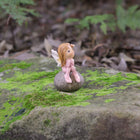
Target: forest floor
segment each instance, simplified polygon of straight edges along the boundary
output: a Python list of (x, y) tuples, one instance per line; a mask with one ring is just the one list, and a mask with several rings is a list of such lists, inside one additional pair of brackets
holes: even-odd
[[(75, 60), (76, 64), (84, 66), (101, 67), (109, 67), (118, 70), (125, 71), (129, 71), (133, 72), (140, 73), (140, 30), (133, 31), (128, 28), (125, 33), (121, 32), (118, 28), (115, 32), (108, 31), (106, 35), (99, 29), (100, 25), (91, 25), (90, 29), (80, 29), (75, 27), (74, 24), (66, 24), (65, 20), (69, 18), (82, 18), (89, 15), (102, 14), (115, 14), (116, 4), (110, 0), (105, 1), (101, 0), (97, 2), (88, 0), (89, 1), (75, 1), (65, 0), (61, 1), (59, 0), (55, 0), (47, 1), (43, 0), (36, 2), (35, 10), (40, 13), (40, 17), (32, 17), (32, 20), (25, 24), (18, 26), (11, 18), (7, 25), (7, 18), (0, 18), (1, 22), (0, 23), (0, 58), (9, 58), (23, 60), (33, 58), (37, 56), (44, 57), (50, 57), (50, 49), (56, 50), (60, 43), (65, 42), (69, 42), (75, 44)], [(139, 4), (137, 0), (133, 1), (134, 2), (129, 1), (125, 3), (125, 6), (128, 7), (135, 4)], [(43, 40), (46, 38), (46, 41)]]

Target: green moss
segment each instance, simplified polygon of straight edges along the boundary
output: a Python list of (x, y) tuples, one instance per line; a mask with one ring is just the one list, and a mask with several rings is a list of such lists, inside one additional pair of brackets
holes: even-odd
[(129, 83), (127, 83), (128, 86), (136, 84), (139, 84), (140, 82), (140, 76), (136, 75), (138, 74), (131, 73), (127, 73), (126, 76), (127, 76), (126, 79), (133, 82)]
[(74, 94), (74, 93), (71, 95), (64, 94), (54, 89), (50, 88), (46, 89), (48, 90), (35, 92), (26, 96), (24, 99), (25, 104), (24, 104), (26, 108), (31, 109), (32, 109), (37, 106), (58, 106), (56, 107), (63, 106), (80, 105), (90, 104), (87, 102), (88, 103), (82, 102), (88, 99), (90, 99), (90, 95), (86, 95), (85, 97), (85, 94), (84, 89), (82, 92), (78, 92)]
[(15, 72), (15, 75), (13, 77), (9, 78), (6, 79), (7, 83), (1, 83), (1, 85), (0, 89), (12, 90), (15, 89), (19, 92), (30, 92), (43, 90), (41, 89), (48, 84), (54, 83), (53, 82), (54, 78), (57, 72), (58, 72), (57, 70), (53, 72), (43, 72), (45, 71), (39, 72), (29, 72), (25, 73), (19, 72)]
[[(15, 116), (16, 113), (23, 108), (27, 109), (26, 110), (23, 114), (20, 114), (20, 116), (27, 114), (31, 109), (28, 105), (28, 107), (26, 106), (28, 101), (26, 96), (25, 95), (28, 93), (32, 94), (35, 93), (40, 97), (41, 92), (42, 90), (45, 95), (45, 89), (46, 85), (52, 84), (54, 80), (54, 76), (59, 72), (57, 70), (53, 72), (26, 72), (28, 73), (20, 72), (15, 72), (15, 74), (13, 77), (9, 78), (6, 79), (6, 82), (0, 83), (0, 89), (1, 91), (5, 91), (6, 90), (8, 95), (8, 90), (9, 90), (11, 94), (8, 98), (8, 102), (7, 100), (3, 105), (3, 109), (0, 109), (0, 114), (2, 114), (0, 120), (0, 126), (3, 126), (4, 124), (4, 128), (0, 131), (5, 131), (12, 122), (20, 118), (19, 116)], [(53, 99), (53, 94), (51, 98), (50, 96), (49, 99), (50, 101), (52, 97)], [(34, 104), (34, 100), (33, 103), (29, 106), (33, 106)], [(38, 98), (37, 97), (37, 101), (40, 102)], [(45, 103), (41, 102), (43, 103), (39, 105), (43, 105)], [(36, 104), (37, 107), (39, 104), (38, 102), (38, 105)], [(24, 96), (26, 98), (24, 100)]]
[[(125, 74), (125, 75), (120, 72), (114, 75), (111, 75), (103, 72), (103, 73), (98, 72), (97, 70), (93, 72), (94, 71), (88, 70), (87, 70), (85, 75), (87, 83), (88, 81), (89, 83), (89, 85), (94, 85), (93, 89), (96, 94), (96, 96), (104, 96), (110, 94), (117, 93), (118, 90), (123, 90), (127, 88), (129, 86), (127, 85), (132, 85), (140, 83), (140, 77), (137, 76), (137, 74), (131, 73), (129, 73)], [(126, 81), (126, 83), (122, 85), (123, 84), (117, 84), (119, 85), (114, 87), (113, 83), (114, 84), (121, 83), (121, 81)], [(96, 84), (98, 88), (96, 90)]]
[[(121, 73), (118, 73), (114, 75), (110, 75), (103, 72), (103, 73), (96, 71), (87, 70), (83, 75), (85, 79), (85, 83), (84, 87), (70, 94), (65, 94), (67, 93), (57, 91), (54, 87), (53, 84), (54, 79), (55, 75), (60, 71), (58, 70), (54, 70), (54, 72), (37, 71), (27, 72), (18, 71), (14, 73), (14, 76), (3, 79), (5, 81), (0, 83), (0, 98), (2, 94), (7, 94), (8, 98), (3, 101), (4, 103), (2, 109), (0, 109), (0, 115), (1, 113), (0, 122), (0, 126), (4, 126), (3, 127), (0, 131), (4, 131), (8, 129), (9, 125), (16, 120), (22, 118), (22, 116), (27, 115), (31, 110), (37, 106), (41, 106), (45, 107), (54, 106), (58, 107), (61, 106), (85, 106), (89, 104), (90, 104), (90, 99), (94, 98), (94, 96), (98, 96), (99, 99), (101, 95), (102, 96), (105, 96), (109, 94), (113, 94), (118, 92), (117, 91), (126, 89), (130, 84), (135, 84), (140, 83), (140, 78), (135, 74), (127, 74), (125, 75)], [(20, 62), (20, 63), (6, 65), (1, 68), (0, 71), (3, 71), (9, 69), (13, 69), (14, 67), (21, 68), (27, 68), (31, 66), (31, 64), (28, 64), (24, 62)], [(104, 102), (108, 103), (113, 101), (116, 99), (108, 99), (104, 101)], [(48, 125), (51, 123), (48, 121), (46, 121), (46, 125)], [(118, 84), (123, 81), (127, 84)], [(25, 110), (22, 113), (21, 110)]]
[(105, 103), (109, 103), (110, 102), (115, 101), (115, 99), (107, 99), (106, 98)]
[(140, 80), (140, 78), (137, 74), (133, 73), (126, 73), (126, 74), (127, 77), (126, 77), (129, 81), (131, 79), (132, 80), (136, 80), (134, 81), (139, 80)]
[(23, 99), (19, 97), (10, 96), (8, 97), (8, 101), (6, 101), (3, 105), (2, 109), (0, 109), (0, 115), (1, 113), (0, 122), (0, 126), (4, 127), (1, 129), (1, 132), (6, 131), (9, 127), (10, 124), (18, 119), (18, 120), (22, 118), (23, 114), (24, 115), (26, 114), (23, 112), (19, 113), (21, 114), (16, 114), (23, 108), (22, 105)]
[[(2, 72), (6, 70), (10, 70), (14, 68), (18, 68), (23, 69), (30, 67), (32, 64), (33, 63), (28, 63), (24, 61), (22, 61), (18, 63), (5, 64), (4, 66), (0, 67), (0, 72)], [(3, 61), (0, 63), (0, 64), (4, 62)]]
[(92, 84), (95, 83), (97, 85), (104, 85), (109, 86), (116, 82), (120, 81), (125, 80), (125, 79), (120, 71), (119, 73), (118, 73), (114, 75), (110, 75), (106, 73), (99, 73), (97, 70), (93, 72), (94, 71), (88, 70), (86, 74), (88, 82), (89, 80), (91, 85)]
[(1, 60), (0, 63), (0, 65), (4, 63), (5, 62)]

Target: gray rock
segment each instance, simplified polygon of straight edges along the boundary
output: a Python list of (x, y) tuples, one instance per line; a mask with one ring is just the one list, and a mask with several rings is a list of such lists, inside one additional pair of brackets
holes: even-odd
[(72, 73), (71, 72), (70, 76), (72, 80), (72, 83), (66, 83), (64, 76), (64, 74), (62, 71), (60, 72), (56, 75), (54, 80), (54, 84), (57, 89), (61, 91), (67, 91), (68, 92), (75, 91), (82, 87), (83, 83), (84, 83), (84, 79), (82, 75), (78, 72), (78, 73), (80, 77), (80, 83), (76, 82), (74, 77)]
[[(98, 71), (98, 75), (92, 78), (96, 81), (96, 78), (102, 81), (108, 79), (101, 77), (103, 72), (103, 74), (107, 72), (110, 76), (114, 75), (114, 78), (119, 78), (119, 71), (101, 68), (95, 68), (79, 67), (79, 72), (84, 74), (85, 82), (83, 89), (86, 95), (92, 96), (87, 102), (91, 103), (86, 106), (81, 106), (78, 104), (75, 106), (65, 106), (55, 107), (52, 105), (44, 107), (38, 106), (38, 103), (28, 114), (28, 109), (24, 110), (23, 102), (23, 97), (33, 92), (24, 92), (18, 88), (14, 87), (11, 90), (11, 84), (12, 86), (16, 85), (14, 80), (12, 85), (8, 79), (15, 76), (16, 70), (12, 70), (11, 72), (7, 73), (3, 72), (2, 79), (0, 82), (0, 120), (5, 117), (4, 122), (0, 124), (0, 140), (31, 140), (29, 139), (38, 140), (140, 140), (140, 89), (139, 85), (126, 85), (129, 81), (124, 80), (112, 83), (109, 87), (103, 86), (94, 82), (94, 80), (92, 84), (92, 80), (88, 74), (89, 69), (91, 73), (97, 71)], [(56, 62), (52, 59), (47, 58), (43, 59), (37, 59), (27, 60), (24, 62), (30, 62), (34, 64), (30, 67), (25, 69), (18, 70), (23, 73), (43, 71), (52, 72), (56, 69)], [(77, 104), (81, 98), (82, 94), (78, 92), (73, 94), (69, 95), (68, 101), (73, 100), (76, 96), (80, 97), (76, 100)], [(45, 77), (39, 77), (39, 79), (31, 80), (29, 78), (28, 82), (21, 83), (26, 86), (28, 84), (33, 83), (32, 85), (39, 80), (46, 78), (47, 80), (47, 76)], [(106, 94), (106, 90), (112, 90), (110, 94), (100, 96), (96, 96), (96, 91), (99, 89), (101, 93), (103, 90)], [(15, 60), (9, 59), (11, 60), (5, 60), (3, 64), (8, 64), (15, 63)], [(2, 133), (1, 129), (7, 125), (7, 120), (9, 127), (6, 132)], [(9, 89), (1, 89), (2, 85), (8, 82), (10, 86), (5, 87)], [(19, 113), (24, 116), (18, 120), (14, 120), (14, 116), (20, 117)], [(65, 94), (60, 93), (62, 96), (67, 98), (68, 96)], [(54, 96), (52, 96), (50, 91), (50, 102)], [(44, 86), (44, 91), (46, 88), (46, 83), (42, 83)], [(123, 78), (127, 73), (123, 72), (122, 74)], [(125, 89), (120, 89), (124, 86), (129, 86)], [(114, 99), (114, 101), (108, 102), (104, 101)], [(135, 81), (138, 82), (139, 80), (139, 75)], [(132, 83), (135, 78), (135, 75), (131, 80)], [(113, 90), (114, 88), (118, 88), (117, 92)], [(15, 101), (15, 97), (19, 97), (17, 101)], [(59, 101), (59, 97), (57, 102), (64, 102), (61, 100)], [(52, 79), (53, 79), (54, 75), (50, 75)], [(53, 89), (52, 83), (47, 87), (52, 86)], [(9, 124), (12, 120), (13, 124)], [(5, 114), (4, 109), (7, 109)], [(90, 92), (87, 90), (90, 89)], [(93, 75), (97, 73), (93, 73)], [(86, 87), (86, 91), (84, 90)]]

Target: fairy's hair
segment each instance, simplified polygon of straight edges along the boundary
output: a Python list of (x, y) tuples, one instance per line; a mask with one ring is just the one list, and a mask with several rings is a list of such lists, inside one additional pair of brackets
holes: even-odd
[(66, 51), (70, 48), (67, 46), (71, 46), (72, 49), (74, 46), (73, 44), (67, 43), (61, 43), (63, 44), (59, 45), (58, 50), (58, 55), (61, 62), (61, 67), (63, 67), (66, 63), (66, 57), (65, 54), (66, 56)]

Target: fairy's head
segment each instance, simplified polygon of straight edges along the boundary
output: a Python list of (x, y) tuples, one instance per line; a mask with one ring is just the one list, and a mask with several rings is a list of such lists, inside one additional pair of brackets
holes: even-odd
[(73, 49), (74, 45), (69, 43), (62, 43), (58, 48), (58, 52), (59, 58), (61, 62), (61, 66), (63, 67), (66, 63), (66, 60), (74, 57), (74, 50)]

